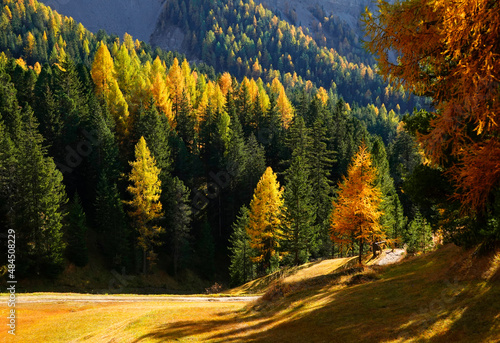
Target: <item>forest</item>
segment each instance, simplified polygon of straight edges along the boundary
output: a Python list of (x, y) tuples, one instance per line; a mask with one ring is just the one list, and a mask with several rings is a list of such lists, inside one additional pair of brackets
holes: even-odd
[[(191, 52), (201, 45), (197, 62), (188, 61), (185, 55), (155, 48), (126, 34), (122, 38), (102, 31), (93, 34), (81, 25), (34, 0), (2, 0), (0, 27), (0, 222), (3, 232), (15, 229), (17, 241), (17, 273), (20, 277), (41, 276), (55, 279), (69, 263), (81, 267), (89, 263), (89, 246), (96, 247), (109, 269), (123, 267), (145, 275), (160, 270), (174, 276), (192, 269), (205, 280), (238, 285), (286, 266), (297, 265), (315, 259), (360, 255), (381, 241), (416, 252), (432, 248), (434, 236), (464, 247), (499, 238), (498, 151), (495, 91), (478, 81), (469, 87), (467, 73), (460, 79), (450, 71), (468, 61), (471, 71), (484, 70), (474, 65), (474, 50), (463, 62), (451, 51), (440, 51), (439, 39), (435, 37), (435, 52), (412, 41), (381, 39), (382, 29), (365, 16), (367, 32), (374, 38), (368, 45), (369, 52), (381, 55), (378, 66), (364, 52), (355, 58), (356, 47), (343, 46), (351, 61), (327, 44), (317, 43), (310, 33), (285, 21), (255, 2), (167, 0), (163, 16), (186, 30)], [(390, 50), (423, 52), (433, 68), (407, 70), (403, 67), (412, 63), (391, 64)], [(405, 8), (408, 22), (382, 15), (389, 25), (418, 25), (411, 8)], [(323, 29), (334, 32), (346, 30), (320, 13)], [(486, 106), (476, 98), (462, 96), (476, 92), (491, 100)], [(407, 82), (391, 82), (377, 73), (396, 75)], [(451, 35), (444, 37), (460, 51), (460, 42)], [(452, 99), (464, 99), (459, 108), (449, 105)], [(495, 84), (495, 78), (488, 74), (487, 85)], [(471, 116), (469, 107), (481, 110)], [(450, 55), (444, 67), (442, 55)], [(380, 11), (391, 12), (390, 4)]]

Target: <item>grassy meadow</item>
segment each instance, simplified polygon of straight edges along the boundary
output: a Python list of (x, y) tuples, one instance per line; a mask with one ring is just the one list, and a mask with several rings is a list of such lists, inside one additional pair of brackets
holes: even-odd
[(260, 293), (264, 296), (255, 302), (175, 301), (113, 301), (104, 303), (71, 301), (67, 302), (18, 304), (17, 342), (175, 342), (201, 341), (224, 342), (496, 342), (500, 340), (500, 253), (484, 256), (474, 251), (465, 252), (451, 244), (431, 253), (408, 259), (396, 265), (385, 267), (350, 267), (349, 259), (340, 259), (311, 263), (265, 279), (258, 280), (230, 291), (234, 294)]

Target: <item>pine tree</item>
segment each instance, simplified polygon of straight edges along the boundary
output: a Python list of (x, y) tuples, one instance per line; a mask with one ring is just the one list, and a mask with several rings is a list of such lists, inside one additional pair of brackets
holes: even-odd
[(329, 215), (332, 210), (332, 183), (330, 179), (330, 171), (334, 163), (334, 152), (328, 149), (327, 129), (323, 123), (322, 119), (318, 118), (313, 124), (310, 134), (312, 141), (308, 160), (311, 166), (310, 177), (312, 195), (312, 206), (315, 211), (315, 231), (317, 243), (320, 255), (326, 257), (331, 256), (332, 248), (329, 231)]
[(246, 158), (244, 164), (242, 177), (243, 181), (243, 185), (241, 192), (243, 197), (244, 203), (248, 203), (252, 198), (253, 191), (255, 188), (261, 177), (266, 170), (265, 149), (258, 142), (253, 133), (248, 138), (246, 143), (245, 152)]
[(272, 262), (276, 261), (279, 245), (279, 241), (282, 235), (281, 228), (281, 214), (283, 203), (282, 195), (283, 191), (279, 186), (276, 175), (269, 166), (256, 186), (253, 198), (250, 204), (249, 224), (247, 227), (247, 232), (251, 240), (249, 245), (256, 250), (256, 254), (251, 261), (260, 263), (261, 270), (265, 272), (275, 267)]
[(398, 238), (397, 235), (402, 233), (404, 222), (401, 209), (401, 205), (394, 186), (394, 182), (390, 174), (389, 165), (385, 148), (381, 136), (376, 136), (371, 149), (371, 154), (374, 168), (377, 170), (376, 184), (382, 192), (382, 198), (381, 209), (383, 213), (380, 219), (380, 224), (388, 235), (388, 237), (393, 239)]
[(81, 203), (78, 193), (76, 193), (70, 206), (67, 217), (66, 238), (67, 245), (66, 248), (66, 254), (69, 260), (77, 266), (82, 267), (88, 263), (88, 258), (87, 239), (86, 235), (88, 230), (86, 222), (86, 216)]
[(425, 252), (432, 247), (433, 240), (432, 239), (432, 231), (431, 227), (424, 217), (418, 211), (415, 217), (409, 224), (406, 233), (405, 231), (404, 240), (408, 246), (407, 251), (413, 253), (419, 251)]
[(153, 250), (153, 246), (161, 243), (156, 240), (158, 236), (164, 229), (153, 224), (162, 216), (162, 205), (160, 201), (161, 189), (161, 182), (159, 179), (160, 169), (156, 167), (156, 162), (146, 144), (144, 137), (141, 137), (135, 148), (135, 161), (129, 163), (132, 168), (128, 178), (132, 185), (127, 186), (127, 190), (132, 196), (132, 201), (125, 202), (133, 209), (129, 213), (130, 217), (134, 220), (134, 225), (139, 234), (138, 243), (143, 251), (143, 272), (147, 274), (148, 268), (147, 261), (152, 262), (155, 256)]
[(174, 274), (177, 275), (178, 270), (182, 257), (183, 248), (187, 245), (189, 236), (191, 219), (191, 208), (189, 200), (189, 190), (179, 178), (174, 177), (172, 181), (172, 192), (171, 196), (173, 204), (172, 212), (170, 215), (170, 226), (171, 230), (173, 258), (174, 270)]
[(212, 232), (212, 229), (206, 217), (205, 217), (201, 225), (201, 231), (197, 240), (197, 244), (196, 249), (199, 259), (199, 265), (201, 273), (203, 276), (209, 279), (213, 279), (214, 274), (215, 270), (215, 244)]
[(106, 257), (108, 264), (112, 267), (125, 266), (128, 261), (128, 253), (129, 249), (128, 244), (129, 234), (129, 230), (125, 214), (116, 183), (110, 183), (109, 179), (106, 175), (106, 172), (103, 172), (100, 177), (97, 186), (96, 198), (94, 206), (96, 214), (96, 222), (95, 226), (96, 230), (103, 237), (99, 240), (102, 246), (103, 255)]
[(36, 273), (43, 273), (53, 276), (62, 270), (64, 246), (63, 239), (63, 222), (64, 215), (63, 206), (67, 201), (62, 174), (57, 168), (52, 158), (48, 156), (42, 145), (44, 140), (37, 130), (38, 125), (29, 109), (23, 115), (21, 131), (14, 137), (17, 147), (17, 157), (18, 167), (13, 181), (17, 190), (13, 205), (14, 215), (14, 224), (17, 229), (16, 236), (19, 240), (20, 263), (27, 267), (32, 267)]
[(231, 282), (234, 285), (242, 284), (252, 279), (254, 274), (254, 265), (251, 260), (253, 254), (252, 249), (250, 246), (250, 238), (246, 229), (249, 223), (249, 209), (243, 205), (240, 210), (236, 220), (232, 225), (233, 231), (229, 240), (230, 244), (231, 257), (231, 264), (229, 270), (230, 270)]
[(291, 262), (296, 265), (306, 262), (310, 254), (310, 250), (314, 247), (315, 241), (313, 224), (315, 220), (314, 209), (312, 203), (312, 190), (309, 179), (310, 167), (307, 161), (303, 156), (298, 155), (293, 157), (290, 168), (286, 172), (285, 180), (284, 203), (284, 214), (285, 218), (282, 229), (283, 233), (283, 238), (282, 249), (293, 256)]
[(343, 183), (339, 185), (339, 191), (337, 199), (333, 203), (334, 209), (331, 216), (331, 236), (333, 241), (342, 245), (357, 242), (359, 246), (359, 263), (362, 263), (363, 248), (365, 243), (374, 243), (384, 237), (384, 233), (379, 222), (381, 214), (380, 205), (382, 200), (380, 189), (374, 185), (377, 175), (377, 170), (372, 166), (371, 157), (364, 143), (363, 143), (348, 169), (347, 177), (343, 177)]
[(293, 255), (291, 263), (297, 265), (306, 261), (315, 243), (314, 230), (313, 226), (315, 219), (314, 214), (315, 210), (312, 205), (312, 197), (313, 197), (310, 179), (311, 166), (308, 159), (307, 154), (311, 147), (311, 140), (309, 136), (309, 131), (306, 127), (302, 117), (296, 116), (290, 130), (290, 137), (287, 142), (292, 151), (292, 156), (289, 169), (285, 173), (284, 209), (283, 238), (282, 250)]

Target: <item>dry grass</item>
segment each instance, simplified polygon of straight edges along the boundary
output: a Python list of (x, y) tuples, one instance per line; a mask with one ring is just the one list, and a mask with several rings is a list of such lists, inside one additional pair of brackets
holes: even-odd
[[(332, 272), (323, 262), (310, 265), (310, 270), (303, 269), (283, 278), (272, 286), (284, 294), (251, 304), (203, 302), (199, 303), (159, 302), (146, 302), (99, 304), (80, 304), (76, 303), (21, 305), (19, 313), (18, 334), (21, 342), (65, 342), (72, 341), (105, 342), (163, 342), (167, 341), (260, 342), (494, 342), (500, 342), (500, 255), (480, 256), (472, 251), (465, 252), (454, 246), (447, 246), (435, 252), (396, 265), (375, 270), (359, 270), (354, 274)], [(316, 282), (307, 281), (320, 277), (319, 270), (329, 273), (331, 278)]]
[(356, 264), (357, 258), (355, 257), (351, 257), (347, 258), (340, 258), (307, 263), (303, 265), (280, 270), (272, 274), (249, 282), (233, 289), (227, 293), (235, 295), (254, 294), (263, 294), (267, 291), (269, 286), (273, 284), (276, 280), (280, 280), (286, 283), (293, 283), (304, 280), (308, 280), (317, 277), (321, 277), (338, 271), (342, 269), (350, 267)]

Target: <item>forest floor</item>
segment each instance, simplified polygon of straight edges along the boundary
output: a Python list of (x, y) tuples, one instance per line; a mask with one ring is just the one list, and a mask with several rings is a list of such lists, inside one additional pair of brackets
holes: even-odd
[[(67, 301), (23, 303), (21, 295), (17, 308), (16, 342), (162, 342), (167, 341), (258, 342), (500, 342), (500, 251), (482, 254), (477, 250), (465, 251), (450, 244), (435, 251), (388, 266), (371, 266), (345, 265), (350, 260), (338, 261), (332, 260), (316, 262), (287, 274), (283, 272), (258, 292), (264, 294), (258, 299), (234, 297), (229, 301), (218, 302), (190, 297), (192, 301), (179, 301), (173, 297), (166, 301), (157, 301), (168, 297), (123, 295), (103, 296), (117, 301), (95, 302), (86, 295), (67, 295)], [(41, 294), (32, 297), (52, 299), (57, 295)], [(0, 341), (4, 341), (7, 334), (5, 327), (0, 333)], [(239, 289), (235, 294), (244, 294), (246, 289)], [(332, 269), (334, 263), (340, 266), (336, 269)]]

